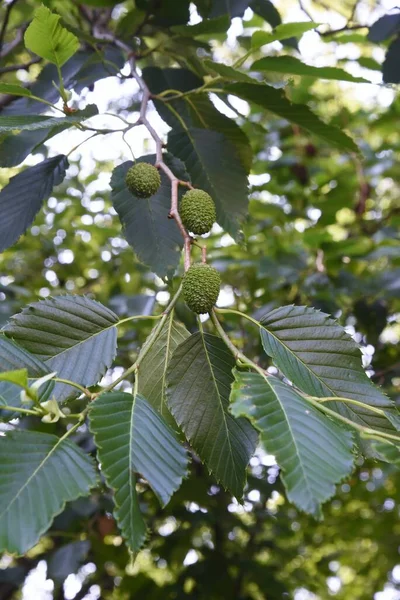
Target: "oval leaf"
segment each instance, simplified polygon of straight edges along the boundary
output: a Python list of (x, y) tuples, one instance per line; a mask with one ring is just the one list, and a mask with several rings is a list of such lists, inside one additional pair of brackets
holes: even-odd
[[(171, 207), (171, 182), (162, 171), (161, 174), (161, 185), (156, 194), (147, 199), (138, 198), (131, 193), (126, 186), (125, 179), (128, 169), (133, 165), (133, 161), (127, 161), (114, 169), (111, 180), (112, 196), (113, 205), (123, 225), (126, 239), (133, 248), (141, 261), (147, 265), (161, 277), (172, 276), (179, 262), (183, 239), (174, 219), (167, 218)], [(173, 171), (181, 171), (183, 166), (180, 161), (172, 159), (169, 165)], [(155, 163), (155, 155), (140, 157), (139, 162)]]
[(132, 551), (138, 551), (145, 540), (146, 528), (140, 510), (136, 490), (136, 480), (135, 473), (139, 473), (146, 479), (163, 505), (167, 504), (173, 493), (179, 488), (187, 470), (187, 456), (185, 450), (178, 442), (174, 433), (140, 393), (134, 397), (130, 394), (119, 392), (102, 394), (92, 405), (90, 413), (90, 428), (93, 433), (98, 450), (98, 456), (108, 484), (115, 492), (115, 516), (123, 535)]
[(33, 20), (27, 29), (24, 36), (25, 46), (32, 52), (54, 64), (60, 67), (72, 57), (79, 48), (79, 41), (77, 37), (69, 31), (60, 25), (59, 21), (61, 17), (53, 13), (46, 7), (42, 4), (35, 12)]
[[(82, 296), (60, 296), (55, 298), (49, 298), (29, 305), (20, 313), (14, 316), (4, 330), (7, 335), (15, 340), (27, 350), (39, 358), (53, 371), (57, 372), (57, 377), (71, 380), (85, 386), (96, 384), (111, 364), (116, 353), (117, 333), (115, 325), (119, 318), (110, 310), (98, 302)], [(77, 391), (65, 384), (56, 384), (54, 394), (58, 401), (64, 400)]]
[(289, 500), (296, 504), (300, 509), (317, 517), (321, 517), (321, 504), (330, 498), (335, 492), (335, 485), (350, 473), (353, 467), (352, 439), (349, 433), (327, 418), (312, 406), (291, 387), (274, 377), (264, 377), (257, 373), (241, 373), (236, 371), (231, 397), (231, 412), (237, 417), (247, 417), (261, 433), (260, 439), (267, 452), (274, 455), (282, 471), (282, 479), (287, 491)]
[(67, 157), (63, 155), (57, 155), (25, 170), (11, 178), (9, 183), (0, 191), (0, 210), (1, 214), (0, 227), (0, 252), (14, 244), (32, 223), (44, 200), (50, 196), (53, 187), (61, 183), (64, 178), (69, 165)]
[(182, 429), (191, 445), (217, 479), (227, 489), (240, 500), (246, 480), (246, 468), (256, 446), (257, 434), (247, 421), (242, 419), (236, 420), (228, 412), (230, 387), (233, 380), (232, 370), (236, 362), (221, 339), (215, 336), (198, 332), (184, 341), (173, 353), (167, 372), (167, 404), (176, 421)]
[(75, 444), (68, 440), (62, 440), (55, 436), (36, 432), (14, 430), (0, 438), (0, 552), (6, 551), (10, 553), (23, 554), (38, 542), (39, 538), (49, 527), (54, 517), (61, 512), (67, 502), (88, 494), (90, 489), (97, 484), (96, 472), (92, 461)]
[[(360, 350), (358, 346), (342, 327), (327, 315), (312, 308), (297, 306), (286, 306), (274, 310), (260, 319), (262, 344), (266, 352), (286, 377), (305, 393), (318, 397), (344, 397), (361, 401), (367, 405), (388, 409), (393, 407), (392, 403), (370, 380), (362, 367)], [(391, 430), (389, 422), (385, 417), (376, 414), (365, 408), (342, 402), (332, 402), (329, 407), (359, 423), (387, 431)]]

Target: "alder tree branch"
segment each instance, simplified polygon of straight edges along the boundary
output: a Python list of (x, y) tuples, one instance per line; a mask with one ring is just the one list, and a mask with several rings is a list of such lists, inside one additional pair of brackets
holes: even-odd
[(171, 183), (171, 207), (168, 217), (174, 219), (182, 235), (184, 242), (184, 268), (185, 272), (190, 268), (191, 262), (191, 246), (193, 240), (184, 226), (181, 220), (178, 209), (178, 198), (179, 184), (193, 190), (191, 183), (177, 178), (172, 171), (164, 161), (163, 156), (163, 150), (164, 144), (161, 138), (149, 121), (147, 117), (148, 104), (152, 95), (147, 85), (137, 69), (134, 50), (130, 47), (110, 33), (106, 33), (96, 30), (95, 35), (101, 39), (110, 41), (127, 53), (131, 70), (131, 76), (137, 83), (142, 94), (142, 98), (139, 118), (136, 125), (144, 125), (147, 130), (154, 141), (156, 146), (156, 158), (155, 167), (163, 171)]
[(162, 140), (147, 118), (147, 114), (148, 104), (151, 97), (150, 91), (143, 78), (139, 75), (134, 58), (132, 56), (131, 61), (131, 70), (133, 78), (136, 80), (142, 93), (142, 99), (139, 120), (147, 129), (156, 144), (156, 161), (155, 166), (163, 171), (169, 179), (171, 183), (171, 207), (169, 217), (175, 220), (184, 240), (184, 268), (186, 272), (189, 268), (191, 263), (190, 255), (192, 239), (182, 223), (178, 209), (178, 199), (179, 183), (193, 189), (190, 183), (179, 180), (168, 166), (163, 159), (163, 149), (164, 145)]

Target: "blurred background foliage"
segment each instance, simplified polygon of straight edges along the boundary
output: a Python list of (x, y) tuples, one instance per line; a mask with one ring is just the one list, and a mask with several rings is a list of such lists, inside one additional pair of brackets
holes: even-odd
[[(219, 306), (232, 306), (254, 316), (288, 303), (313, 306), (337, 317), (360, 344), (368, 373), (393, 399), (400, 399), (400, 301), (399, 100), (394, 90), (379, 83), (387, 40), (377, 45), (367, 38), (368, 29), (362, 28), (330, 35), (306, 34), (298, 45), (302, 55), (323, 65), (337, 65), (378, 85), (353, 84), (269, 73), (268, 80), (277, 86), (284, 85), (293, 101), (307, 103), (323, 118), (350, 132), (363, 152), (360, 156), (345, 154), (276, 117), (228, 96), (222, 109), (244, 127), (256, 158), (250, 179), (250, 213), (244, 228), (244, 243), (238, 246), (216, 226), (206, 241), (209, 260), (222, 274), (223, 288)], [(71, 503), (56, 519), (49, 533), (23, 558), (0, 558), (0, 600), (30, 598), (127, 600), (133, 598), (276, 600), (281, 599), (395, 600), (400, 598), (400, 474), (391, 467), (360, 462), (350, 481), (340, 486), (336, 497), (326, 505), (322, 523), (300, 513), (285, 500), (274, 459), (261, 453), (252, 459), (244, 506), (238, 505), (210, 478), (196, 458), (192, 463), (193, 474), (162, 512), (145, 482), (141, 482), (141, 508), (150, 525), (149, 544), (133, 562), (115, 529), (109, 492)], [(94, 144), (107, 146), (109, 135), (73, 153), (67, 178), (48, 201), (28, 233), (0, 256), (0, 325), (31, 300), (66, 293), (89, 294), (122, 316), (163, 310), (173, 283), (159, 279), (139, 263), (122, 235), (120, 223), (110, 203), (109, 176), (115, 165), (130, 156), (122, 141), (100, 160)], [(249, 30), (267, 26), (262, 17), (247, 9), (242, 20), (234, 19), (232, 30), (195, 42), (187, 37), (184, 57), (180, 39), (167, 28), (187, 21), (179, 15), (195, 8), (183, 0), (166, 3), (166, 12), (158, 18), (170, 20), (161, 30), (155, 22), (145, 23), (146, 1), (124, 2), (108, 12), (117, 2), (97, 0), (83, 3), (48, 0), (44, 3), (61, 14), (66, 24), (88, 30), (80, 5), (106, 11), (122, 37), (144, 22), (143, 37), (136, 39), (144, 65), (185, 66), (201, 74), (198, 57), (207, 53), (222, 62), (232, 62), (247, 50)], [(284, 21), (306, 20), (302, 4), (315, 21), (343, 26), (370, 25), (392, 5), (370, 1), (294, 2), (280, 0), (275, 3)], [(106, 376), (115, 377), (133, 362), (151, 327), (144, 321), (126, 325), (119, 342), (118, 366)], [(267, 368), (255, 329), (233, 315), (224, 322), (235, 342)], [(137, 98), (129, 94), (122, 78), (118, 97), (105, 94), (107, 78), (99, 99), (112, 112), (125, 116), (137, 113)], [(16, 27), (32, 18), (37, 2), (30, 0), (17, 3), (10, 14), (10, 26)], [(73, 147), (63, 133), (46, 146), (40, 145), (28, 163)], [(35, 65), (30, 69), (2, 74), (3, 81), (33, 80), (42, 67)], [(301, 56), (294, 46), (277, 43), (258, 52)], [(17, 45), (1, 66), (29, 60), (23, 47)], [(193, 316), (181, 303), (177, 313), (191, 331), (197, 328)], [(83, 429), (76, 441), (89, 452), (95, 450), (89, 432)], [(82, 85), (82, 97), (96, 99), (96, 87)], [(1, 171), (0, 186), (5, 184), (16, 168)], [(143, 154), (153, 149), (148, 139), (139, 139)], [(32, 424), (27, 418), (22, 425), (28, 429)], [(163, 51), (150, 52), (160, 44)]]

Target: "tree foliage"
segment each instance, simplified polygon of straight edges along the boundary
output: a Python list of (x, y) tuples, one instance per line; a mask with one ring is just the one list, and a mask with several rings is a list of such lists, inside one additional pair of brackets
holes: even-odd
[[(57, 600), (66, 594), (68, 574), (77, 573), (81, 586), (76, 599), (98, 590), (101, 598), (285, 598), (302, 588), (318, 597), (366, 598), (383, 588), (397, 557), (400, 418), (396, 405), (399, 376), (399, 247), (397, 98), (389, 87), (390, 101), (380, 102), (370, 78), (398, 84), (399, 12), (369, 14), (367, 3), (344, 2), (329, 10), (312, 1), (310, 14), (296, 4), (294, 21), (285, 3), (266, 0), (181, 0), (173, 2), (95, 0), (35, 3), (12, 0), (0, 7), (0, 168), (0, 421), (0, 547), (6, 559), (0, 570), (0, 599), (16, 598), (29, 572), (44, 558)], [(218, 303), (207, 316), (194, 315), (184, 303), (181, 281), (192, 264), (208, 263), (221, 273), (222, 285)], [(216, 223), (206, 238), (187, 231), (180, 217), (180, 199), (187, 190), (203, 189), (216, 203)], [(162, 181), (154, 196), (139, 199), (127, 186), (126, 173), (138, 161), (157, 167)], [(305, 57), (314, 40), (324, 59)], [(358, 60), (345, 59), (350, 44), (357, 45)], [(101, 97), (109, 85), (117, 96)]]

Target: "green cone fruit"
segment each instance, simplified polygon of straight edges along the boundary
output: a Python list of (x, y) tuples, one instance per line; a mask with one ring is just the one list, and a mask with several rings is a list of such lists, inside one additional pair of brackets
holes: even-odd
[(161, 178), (158, 169), (152, 165), (144, 162), (138, 162), (127, 171), (125, 181), (128, 188), (132, 194), (140, 198), (145, 199), (154, 195), (158, 190), (161, 184)]
[(214, 201), (208, 193), (202, 190), (194, 189), (196, 190), (190, 190), (184, 194), (180, 202), (179, 211), (181, 218), (183, 224), (187, 230), (197, 235), (201, 235), (210, 231), (211, 228), (216, 219), (216, 213)]
[(188, 307), (194, 312), (198, 314), (202, 314), (210, 312), (217, 300), (220, 290), (221, 280), (219, 272), (214, 268), (207, 264), (197, 263), (191, 266), (186, 273), (183, 279), (183, 293), (184, 299)]

